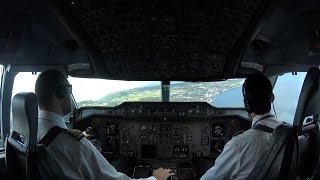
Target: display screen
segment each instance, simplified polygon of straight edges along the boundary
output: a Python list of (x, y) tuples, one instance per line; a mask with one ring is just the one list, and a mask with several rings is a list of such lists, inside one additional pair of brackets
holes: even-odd
[(217, 124), (212, 124), (212, 137), (219, 137), (224, 136), (225, 126), (225, 124), (223, 123), (215, 123)]
[(106, 126), (106, 135), (108, 136), (112, 136), (114, 137), (118, 135), (118, 127), (119, 125), (115, 123), (107, 123)]
[(141, 145), (141, 158), (148, 159), (155, 159), (156, 157), (156, 145)]

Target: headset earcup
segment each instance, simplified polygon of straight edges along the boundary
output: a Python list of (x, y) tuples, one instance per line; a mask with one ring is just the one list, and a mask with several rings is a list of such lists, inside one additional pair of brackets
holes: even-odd
[(245, 108), (248, 113), (252, 113), (253, 112), (249, 104), (247, 94), (245, 92), (246, 81), (245, 81), (242, 87), (242, 92), (244, 100), (244, 104)]
[(56, 89), (56, 93), (55, 91), (57, 98), (62, 99), (66, 97), (66, 90), (64, 86), (58, 86)]
[(252, 113), (253, 112), (247, 100), (244, 98), (244, 102), (245, 108), (248, 113)]

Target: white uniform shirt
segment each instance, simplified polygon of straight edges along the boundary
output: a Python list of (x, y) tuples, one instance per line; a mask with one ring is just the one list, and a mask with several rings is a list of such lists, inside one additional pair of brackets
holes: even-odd
[[(201, 178), (201, 180), (227, 180), (231, 179), (234, 180), (245, 179), (251, 172), (258, 161), (265, 155), (264, 152), (268, 147), (271, 141), (272, 133), (264, 132), (260, 130), (250, 129), (234, 137), (225, 145), (222, 153), (218, 157), (215, 161), (215, 165), (206, 172)], [(268, 113), (262, 115), (258, 115), (254, 117), (252, 122), (252, 126), (256, 124), (261, 124), (269, 127), (274, 129), (275, 128), (282, 123), (273, 116), (265, 119), (261, 119), (272, 114)]]
[[(102, 155), (92, 144), (90, 141), (85, 138), (83, 138), (79, 141), (69, 135), (65, 133), (60, 133), (51, 143), (47, 148), (50, 153), (55, 159), (68, 178), (76, 180), (90, 179), (101, 180), (125, 180), (132, 179), (124, 174), (117, 171)], [(61, 116), (55, 113), (44, 111), (39, 111), (38, 134), (38, 143), (52, 127), (57, 126), (64, 128), (67, 128)], [(156, 178), (152, 176), (153, 177), (146, 178), (146, 180), (156, 180)]]

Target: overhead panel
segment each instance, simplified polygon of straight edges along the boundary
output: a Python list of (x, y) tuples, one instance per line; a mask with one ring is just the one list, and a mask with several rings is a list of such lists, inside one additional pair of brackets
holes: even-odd
[[(61, 1), (50, 0), (52, 8), (76, 38), (82, 45), (95, 52), (93, 64), (97, 70), (105, 71), (104, 78), (132, 80), (214, 80), (233, 76), (239, 63), (239, 59), (258, 25), (259, 21), (268, 4), (263, 0), (213, 0), (192, 1), (152, 0), (148, 1), (126, 0), (105, 1), (101, 0), (70, 0), (61, 5)], [(80, 27), (86, 33), (81, 32), (77, 31)], [(105, 65), (105, 69), (101, 69), (101, 64)]]
[(0, 29), (0, 53), (16, 53), (20, 47), (24, 35), (24, 31), (26, 23), (26, 16), (22, 14), (16, 14), (12, 13), (10, 14), (6, 14), (6, 16), (1, 16), (0, 18), (0, 22), (3, 26)]

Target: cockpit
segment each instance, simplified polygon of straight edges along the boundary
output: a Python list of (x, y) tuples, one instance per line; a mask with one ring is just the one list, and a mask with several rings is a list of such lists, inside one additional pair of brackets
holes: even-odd
[[(195, 1), (191, 0), (185, 1), (154, 0), (150, 1), (124, 0), (105, 1), (97, 0), (34, 0), (26, 2), (13, 0), (0, 3), (0, 70), (1, 79), (0, 94), (0, 178), (10, 179), (5, 141), (11, 137), (16, 125), (13, 113), (13, 97), (17, 94), (28, 92), (34, 93), (35, 82), (40, 73), (48, 69), (57, 69), (65, 75), (72, 86), (72, 112), (63, 117), (66, 127), (91, 135), (86, 137), (111, 165), (131, 178), (145, 178), (150, 176), (154, 170), (160, 167), (169, 168), (176, 174), (170, 178), (175, 180), (199, 179), (215, 163), (215, 159), (223, 152), (225, 144), (238, 134), (252, 128), (252, 118), (244, 106), (243, 84), (246, 77), (257, 72), (264, 74), (271, 82), (275, 98), (270, 112), (296, 131), (296, 138), (299, 143), (299, 152), (283, 151), (299, 154), (295, 178), (306, 179), (313, 176), (319, 159), (318, 104), (320, 34), (320, 3), (316, 0), (305, 2), (296, 0), (290, 1), (239, 0)], [(118, 160), (123, 158), (130, 160), (128, 164)], [(126, 170), (121, 169), (119, 164), (126, 165)], [(284, 167), (289, 172), (293, 171)]]

